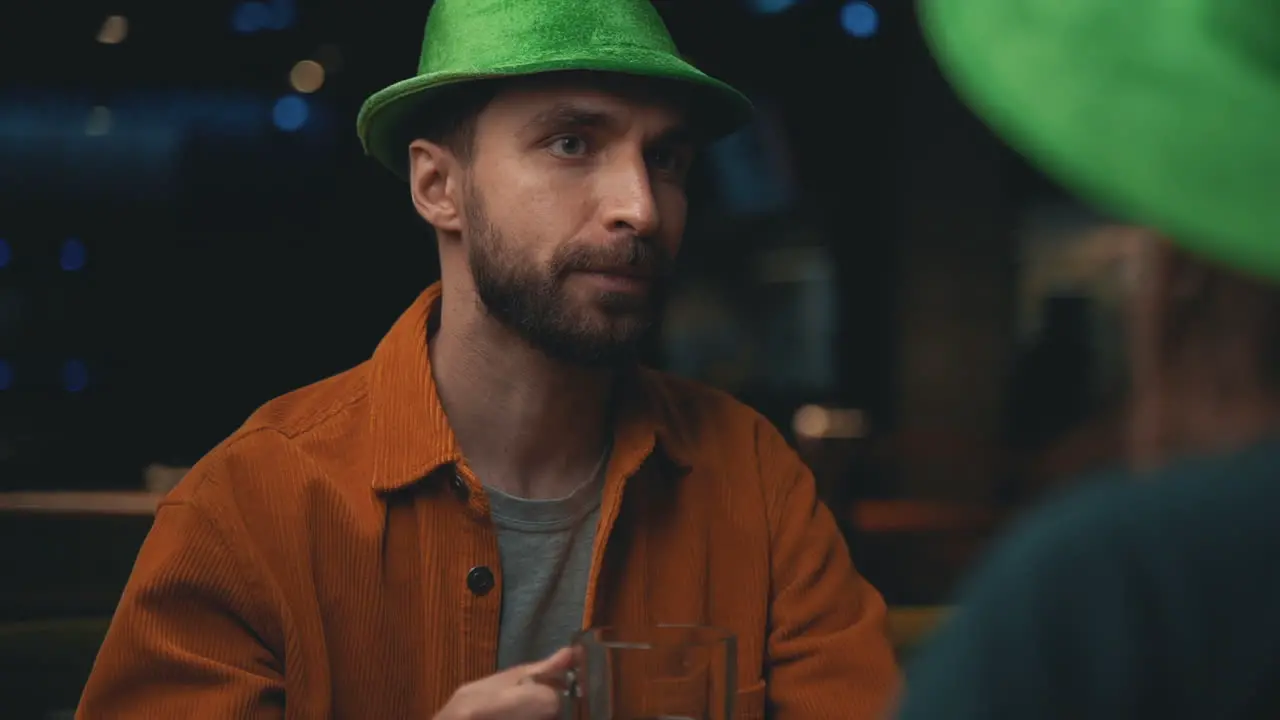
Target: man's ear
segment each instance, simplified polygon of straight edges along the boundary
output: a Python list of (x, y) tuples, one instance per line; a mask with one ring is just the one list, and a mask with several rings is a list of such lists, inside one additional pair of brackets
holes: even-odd
[(1204, 267), (1173, 245), (1168, 239), (1153, 232), (1148, 232), (1134, 260), (1139, 263), (1129, 309), (1129, 346), (1132, 408), (1131, 451), (1134, 464), (1140, 468), (1155, 465), (1166, 455), (1172, 441), (1167, 435), (1170, 413), (1176, 412), (1171, 405), (1170, 389), (1178, 385), (1178, 369), (1184, 361), (1185, 337), (1188, 325), (1202, 303), (1210, 281)]
[(461, 180), (460, 165), (450, 151), (439, 145), (420, 139), (409, 144), (409, 183), (412, 200), (418, 214), (439, 232), (461, 232), (460, 205), (457, 196)]
[(1128, 258), (1132, 268), (1132, 282), (1128, 307), (1131, 345), (1129, 354), (1133, 365), (1132, 370), (1135, 382), (1153, 381), (1159, 384), (1169, 359), (1166, 354), (1170, 329), (1171, 290), (1175, 282), (1173, 275), (1173, 255), (1166, 239), (1151, 230), (1143, 229), (1135, 252)]

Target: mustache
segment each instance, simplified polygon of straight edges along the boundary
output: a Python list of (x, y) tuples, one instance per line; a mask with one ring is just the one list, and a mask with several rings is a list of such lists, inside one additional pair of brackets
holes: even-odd
[(552, 271), (557, 278), (575, 272), (592, 272), (604, 270), (625, 268), (636, 273), (660, 279), (670, 275), (673, 259), (657, 245), (641, 237), (633, 236), (625, 239), (614, 239), (605, 244), (577, 242), (561, 247), (552, 258)]

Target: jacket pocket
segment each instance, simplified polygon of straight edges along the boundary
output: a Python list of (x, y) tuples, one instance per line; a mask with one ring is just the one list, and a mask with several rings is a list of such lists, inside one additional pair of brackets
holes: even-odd
[(764, 720), (766, 705), (766, 684), (763, 680), (737, 691), (735, 698), (735, 704), (733, 720)]

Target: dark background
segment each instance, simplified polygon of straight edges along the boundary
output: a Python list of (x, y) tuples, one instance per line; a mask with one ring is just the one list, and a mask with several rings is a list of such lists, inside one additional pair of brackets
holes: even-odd
[[(0, 488), (133, 487), (147, 462), (191, 463), (266, 399), (364, 360), (403, 306), (439, 273), (430, 232), (412, 211), (403, 185), (362, 155), (353, 129), (355, 112), (367, 93), (413, 72), (426, 4), (346, 5), (276, 0), (289, 17), (279, 30), (235, 33), (236, 2), (33, 5), (20, 27), (30, 42), (0, 98), (5, 132), (0, 141), (0, 235), (10, 246), (10, 260), (0, 272), (0, 357), (10, 366), (9, 388), (0, 397)], [(708, 70), (738, 84), (769, 110), (770, 131), (785, 140), (785, 155), (772, 160), (750, 142), (738, 142), (744, 175), (787, 175), (791, 184), (754, 176), (757, 207), (734, 205), (718, 192), (717, 169), (701, 167), (685, 263), (722, 281), (741, 276), (732, 270), (780, 235), (767, 227), (816, 226), (836, 263), (840, 329), (831, 350), (841, 371), (822, 399), (868, 407), (886, 424), (892, 421), (893, 206), (901, 201), (888, 179), (903, 140), (894, 108), (905, 59), (921, 52), (907, 3), (881, 3), (877, 35), (852, 38), (840, 24), (841, 3), (814, 1), (765, 16), (738, 2), (661, 3), (681, 47)], [(327, 53), (342, 58), (319, 92), (306, 96), (310, 119), (295, 133), (272, 126), (272, 104), (290, 92), (287, 73), (295, 62)], [(108, 13), (128, 17), (125, 42), (108, 45), (94, 39)], [(58, 258), (69, 237), (87, 249), (83, 270), (63, 271)], [(111, 112), (110, 130), (100, 136), (85, 134), (96, 105)], [(87, 381), (65, 391), (68, 361), (86, 365)], [(785, 408), (795, 398), (766, 399)]]
[[(22, 491), (142, 491), (148, 465), (189, 466), (269, 398), (356, 365), (367, 357), (401, 311), (439, 274), (434, 242), (399, 181), (362, 154), (353, 128), (357, 108), (369, 93), (414, 73), (428, 3), (339, 3), (328, 0), (84, 2), (6, 6), (0, 25), (0, 580), (0, 671), (0, 717), (6, 692), (43, 683), (27, 650), (5, 656), (5, 647), (61, 647), (54, 639), (13, 646), (4, 623), (109, 617), (150, 517), (106, 516), (92, 501), (73, 513), (26, 512)], [(649, 346), (652, 362), (723, 387), (759, 408), (795, 440), (847, 534), (859, 566), (895, 606), (942, 603), (992, 532), (1061, 479), (1113, 458), (1118, 435), (1098, 378), (1115, 374), (1098, 350), (1096, 299), (1069, 283), (1027, 293), (1028, 228), (1047, 211), (1073, 213), (1070, 201), (996, 140), (956, 99), (929, 58), (906, 0), (675, 0), (658, 3), (683, 51), (702, 67), (750, 93), (761, 111), (757, 124), (707, 150), (696, 171), (679, 287), (682, 294)], [(811, 437), (794, 433), (793, 418), (804, 405), (861, 419), (857, 432)], [(325, 66), (324, 84), (312, 94), (290, 88), (290, 68), (308, 58)], [(122, 43), (98, 42), (104, 23), (112, 14), (128, 18)], [(63, 707), (88, 668), (82, 652), (64, 675)], [(1029, 308), (1041, 321), (1030, 333), (1018, 324)]]

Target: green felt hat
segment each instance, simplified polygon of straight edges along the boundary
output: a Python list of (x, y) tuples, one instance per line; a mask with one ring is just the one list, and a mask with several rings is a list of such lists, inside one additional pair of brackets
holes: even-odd
[(1268, 0), (922, 0), (922, 22), (933, 51), (958, 92), (1004, 139), (1068, 188), (1110, 210), (1163, 231), (1188, 250), (1233, 268), (1280, 283), (1280, 1)]
[(705, 139), (713, 139), (737, 129), (750, 118), (752, 106), (744, 95), (727, 84), (709, 76), (682, 59), (663, 22), (650, 0), (436, 0), (427, 21), (417, 75), (378, 91), (364, 102), (357, 119), (357, 130), (366, 151), (402, 178), (407, 175), (407, 148), (413, 129), (404, 127), (407, 120), (429, 110), (431, 102), (449, 100), (443, 90), (464, 82), (564, 71), (601, 71), (670, 80), (688, 87), (693, 121)]

